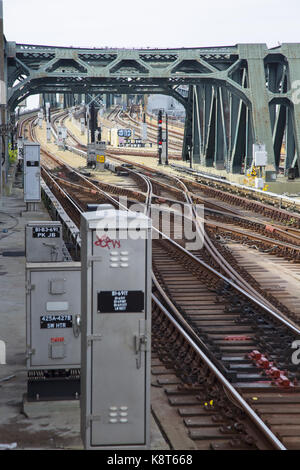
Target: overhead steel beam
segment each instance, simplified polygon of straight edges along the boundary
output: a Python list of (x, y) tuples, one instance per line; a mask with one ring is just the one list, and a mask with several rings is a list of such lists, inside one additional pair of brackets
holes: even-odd
[[(245, 162), (244, 170), (252, 164), (252, 143), (257, 142), (265, 143), (268, 154), (268, 169), (278, 169), (282, 142), (286, 138), (289, 151), (285, 166), (300, 165), (300, 102), (293, 100), (292, 84), (300, 78), (300, 44), (285, 44), (269, 50), (265, 44), (241, 44), (225, 47), (166, 49), (98, 49), (70, 48), (36, 45), (16, 44), (11, 42), (6, 44), (8, 71), (8, 105), (12, 109), (26, 96), (35, 93), (61, 93), (75, 95), (104, 95), (108, 97), (113, 94), (166, 94), (174, 97), (185, 107), (186, 115), (182, 155), (184, 160), (191, 148), (194, 161), (209, 166), (225, 165), (230, 171), (240, 172)], [(190, 89), (188, 96), (180, 91), (182, 85)], [(291, 157), (293, 139), (296, 153)], [(289, 110), (285, 118), (286, 106)]]

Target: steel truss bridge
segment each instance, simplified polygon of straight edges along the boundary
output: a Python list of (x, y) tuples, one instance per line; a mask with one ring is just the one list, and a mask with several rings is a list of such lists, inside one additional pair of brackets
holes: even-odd
[[(83, 49), (20, 44), (6, 41), (5, 50), (8, 109), (12, 110), (29, 95), (61, 93), (68, 95), (79, 94), (89, 94), (93, 96), (104, 94), (165, 94), (173, 96), (185, 107), (186, 113), (183, 149), (183, 160), (192, 152), (193, 161), (207, 166), (226, 167), (229, 172), (240, 172), (243, 165), (250, 166), (252, 161), (252, 143), (264, 143), (268, 154), (268, 169), (278, 170), (283, 141), (286, 148), (285, 169), (294, 167), (298, 176), (300, 153), (300, 90), (297, 97), (297, 89), (300, 85), (300, 44), (289, 43), (270, 49), (264, 44), (239, 44), (235, 46), (173, 49)], [(187, 87), (188, 93), (182, 93), (182, 84)]]

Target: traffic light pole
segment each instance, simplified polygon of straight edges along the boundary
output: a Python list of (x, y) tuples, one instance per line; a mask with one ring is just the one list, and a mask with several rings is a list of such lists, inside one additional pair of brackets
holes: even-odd
[(168, 116), (166, 112), (166, 156), (165, 165), (168, 165), (169, 164), (168, 159)]
[(92, 102), (90, 106), (90, 119), (89, 126), (91, 133), (91, 143), (95, 143), (95, 139), (96, 119), (96, 112), (94, 103)]
[(161, 153), (162, 155), (162, 150), (160, 147), (158, 150), (158, 165), (161, 165), (162, 164)]

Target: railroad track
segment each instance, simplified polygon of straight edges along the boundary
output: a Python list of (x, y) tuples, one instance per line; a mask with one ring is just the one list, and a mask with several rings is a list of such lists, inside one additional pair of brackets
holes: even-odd
[[(272, 221), (280, 222), (285, 227), (289, 229), (300, 229), (300, 218), (297, 207), (294, 203), (293, 208), (295, 212), (289, 207), (283, 207), (284, 203), (282, 201), (282, 207), (279, 207), (279, 201), (275, 201), (266, 196), (244, 189), (245, 195), (241, 196), (231, 193), (232, 187), (225, 186), (222, 190), (210, 185), (211, 183), (206, 181), (206, 184), (194, 180), (194, 176), (189, 178), (176, 175), (187, 187), (192, 196), (195, 203), (212, 204), (223, 210), (239, 215), (251, 217), (259, 217), (267, 222)], [(153, 175), (162, 179), (169, 180), (173, 177), (146, 165), (135, 162), (134, 167)], [(115, 155), (112, 155), (113, 158), (117, 159), (121, 162), (128, 162), (126, 158)], [(254, 197), (261, 199), (256, 201)]]
[[(269, 318), (264, 309), (240, 295), (225, 281), (220, 283), (220, 277), (216, 277), (206, 270), (187, 252), (185, 257), (166, 241), (162, 244), (155, 241), (153, 245), (153, 269), (161, 289), (167, 296), (166, 305), (170, 306), (170, 299), (177, 312), (192, 328), (202, 343), (202, 348), (218, 368), (247, 402), (268, 426), (287, 448), (300, 448), (299, 434), (300, 415), (296, 411), (300, 396), (299, 392), (297, 367), (291, 364), (291, 345), (295, 337), (286, 330), (274, 319)], [(203, 430), (201, 424), (201, 415), (205, 409), (203, 405), (194, 410), (197, 401), (195, 397), (186, 401), (181, 397), (178, 402), (173, 400), (172, 405), (180, 404), (188, 408), (184, 415), (196, 418), (186, 422), (191, 438), (203, 440)], [(160, 340), (166, 355), (159, 356), (160, 360), (165, 358), (165, 366), (172, 365), (173, 356), (167, 360), (166, 353), (174, 344), (174, 334), (166, 328), (162, 321), (162, 326), (159, 330)], [(188, 387), (192, 393), (193, 387), (199, 381), (194, 367), (185, 369), (189, 362), (180, 354), (179, 372), (185, 376)], [(203, 403), (208, 403), (216, 398), (222, 401), (218, 391), (217, 395), (203, 396)], [(218, 426), (214, 439), (221, 439), (220, 430)], [(222, 416), (222, 404), (218, 404), (216, 412)], [(177, 352), (188, 348), (179, 342)], [(290, 431), (289, 420), (297, 425)], [(180, 396), (180, 386), (176, 393)], [(231, 430), (235, 435), (234, 426)], [(289, 370), (287, 374), (282, 370)], [(281, 345), (281, 351), (277, 348)]]
[[(128, 127), (130, 121), (130, 127), (133, 127), (138, 135), (141, 136), (140, 126), (140, 122), (137, 121), (131, 117), (126, 113), (125, 113), (120, 110), (115, 115), (111, 116), (111, 119), (120, 124)], [(169, 130), (169, 149), (176, 150), (181, 152), (182, 148), (183, 134), (178, 133), (175, 131)], [(148, 132), (150, 138), (152, 142), (157, 143), (157, 127), (152, 125), (147, 124), (148, 128)], [(151, 126), (151, 131), (149, 128)], [(122, 113), (122, 118), (121, 116)]]
[[(190, 192), (188, 186), (189, 181), (162, 173), (147, 167), (144, 172), (151, 181), (153, 189), (152, 200), (156, 203), (166, 203), (173, 204), (179, 202), (185, 202), (186, 198), (179, 186), (184, 186), (185, 193), (190, 193), (189, 205), (193, 202), (205, 203), (206, 211), (206, 219), (205, 223), (208, 234), (212, 240), (210, 244), (213, 250), (213, 245), (218, 245), (217, 249), (224, 255), (220, 259), (220, 255), (208, 256), (209, 250), (201, 254), (207, 262), (215, 267), (219, 267), (224, 274), (237, 281), (249, 290), (250, 284), (250, 292), (268, 305), (276, 309), (278, 313), (286, 315), (292, 321), (298, 318), (293, 309), (288, 308), (277, 298), (271, 293), (267, 293), (260, 287), (258, 283), (246, 270), (242, 268), (229, 251), (215, 239), (220, 237), (229, 239), (239, 240), (243, 243), (247, 243), (262, 251), (268, 251), (276, 255), (295, 261), (299, 258), (299, 240), (295, 234), (286, 232), (287, 228), (283, 225), (277, 227), (258, 220), (251, 220), (256, 213), (250, 212), (251, 218), (240, 215), (241, 212), (219, 201), (212, 203), (204, 198)], [(221, 216), (233, 223), (233, 228), (227, 224), (212, 224), (208, 218), (217, 215), (217, 219)], [(110, 158), (124, 164), (127, 160), (108, 153)], [(226, 264), (235, 267), (231, 276), (232, 269), (223, 271)], [(139, 171), (144, 167), (138, 164), (133, 164)], [(245, 231), (245, 225), (251, 228), (251, 233), (249, 230)], [(243, 227), (237, 229), (235, 225)], [(216, 229), (219, 230), (216, 238)], [(245, 280), (248, 286), (242, 281)]]
[[(174, 449), (221, 450), (234, 450), (283, 449), (282, 444), (269, 432), (261, 419), (253, 411), (251, 407), (225, 378), (187, 333), (170, 312), (154, 295), (152, 309), (152, 367), (154, 404), (152, 408), (157, 419), (161, 421), (168, 416), (170, 423), (167, 433), (171, 445)], [(157, 387), (163, 390), (165, 395), (165, 400), (161, 400), (161, 394), (157, 393)], [(186, 435), (178, 431), (184, 426)], [(168, 414), (168, 407), (172, 409)], [(256, 424), (253, 423), (253, 416)]]
[[(215, 236), (217, 225), (214, 224), (213, 229), (209, 229), (209, 219), (217, 215), (220, 219), (220, 211), (237, 215), (233, 220), (232, 216), (230, 222), (235, 221), (232, 229), (228, 224), (222, 226), (218, 223), (218, 231), (217, 238), (232, 240), (238, 240), (242, 243), (247, 243), (255, 249), (262, 251), (267, 251), (279, 256), (295, 261), (299, 256), (299, 252), (297, 236), (292, 238), (288, 234), (292, 229), (283, 225), (277, 227), (269, 224), (269, 220), (265, 216), (265, 221), (251, 220), (256, 214), (251, 211), (247, 213), (248, 217), (245, 219), (245, 211), (241, 211), (222, 201), (218, 201), (212, 202), (212, 199), (207, 200), (208, 198), (191, 193), (193, 200), (199, 203), (205, 203), (206, 211), (206, 223), (207, 232), (216, 244)], [(146, 174), (156, 176), (151, 178), (153, 189), (153, 201), (156, 203), (163, 203), (163, 196), (169, 197), (171, 201), (164, 200), (165, 202), (174, 204), (175, 200), (184, 200), (180, 190), (174, 186), (174, 177), (165, 175), (155, 170), (147, 168)], [(228, 262), (238, 271), (241, 277), (248, 281), (256, 291), (276, 308), (293, 320), (297, 317), (293, 308), (288, 308), (277, 298), (271, 292), (266, 293), (249, 273), (239, 265), (230, 252), (226, 251), (224, 247), (219, 244), (218, 251), (222, 251)], [(109, 153), (110, 157), (122, 163), (126, 162), (126, 159), (118, 157)], [(245, 230), (245, 223), (251, 226), (251, 232)], [(145, 168), (141, 165), (135, 164), (135, 168), (140, 169)], [(237, 222), (242, 228), (237, 230), (236, 226)], [(190, 181), (184, 180), (186, 186)], [(208, 210), (211, 209), (208, 217), (207, 215)], [(260, 232), (259, 236), (254, 232)], [(212, 259), (207, 261), (211, 263)]]
[[(173, 406), (180, 406), (178, 410), (188, 431), (189, 438), (200, 448), (207, 446), (213, 448), (300, 448), (300, 415), (293, 411), (300, 400), (297, 369), (291, 363), (291, 347), (287, 350), (285, 345), (291, 345), (300, 333), (298, 329), (252, 297), (219, 272), (208, 265), (201, 259), (201, 253), (189, 253), (181, 246), (163, 236), (153, 242), (153, 269), (158, 298), (155, 302), (153, 327), (155, 356), (176, 378), (170, 389), (166, 388), (166, 393)], [(72, 169), (64, 169), (64, 175), (56, 176), (47, 168), (58, 195), (62, 186), (69, 198), (68, 202), (78, 223), (80, 213), (89, 201), (98, 202), (111, 201), (117, 206), (116, 198), (107, 192), (112, 188), (102, 189), (96, 184)], [(203, 366), (197, 353), (191, 351), (191, 346), (186, 346), (179, 330), (187, 323), (193, 339), (200, 346), (223, 379), (208, 372), (208, 361)], [(169, 310), (180, 316), (180, 328), (176, 330), (166, 325)], [(144, 175), (141, 193), (149, 209), (153, 184), (144, 187), (147, 179)], [(226, 397), (221, 392), (225, 382), (230, 384)], [(235, 404), (229, 400), (225, 408), (224, 401), (233, 392)], [(292, 415), (294, 425), (291, 429), (286, 424)], [(234, 408), (235, 412), (222, 413), (228, 406)], [(183, 395), (185, 401), (174, 399)], [(222, 387), (216, 385), (221, 379)], [(183, 411), (180, 403), (185, 403)], [(167, 354), (168, 349), (174, 353)], [(61, 200), (65, 202), (61, 192)]]
[[(256, 192), (250, 188), (241, 187), (240, 185), (231, 185), (227, 182), (216, 178), (208, 178), (203, 173), (203, 176), (197, 173), (186, 176), (180, 176), (185, 183), (191, 185), (190, 191), (203, 198), (207, 204), (210, 202), (214, 204), (217, 201), (227, 209), (234, 207), (238, 210), (238, 207), (247, 215), (255, 213), (261, 217), (265, 216), (274, 220), (293, 225), (291, 221), (300, 211), (300, 205), (295, 201), (289, 201), (288, 198), (280, 197), (276, 199), (267, 193)], [(130, 155), (141, 154), (145, 157), (148, 156), (142, 152), (129, 152), (128, 149), (110, 149), (110, 153), (116, 156), (121, 153)], [(179, 165), (170, 163), (170, 167), (174, 168), (178, 173), (188, 169)], [(153, 168), (147, 167), (143, 164), (134, 163), (136, 167), (140, 167), (148, 171), (153, 172)], [(120, 111), (117, 108), (113, 109), (108, 117), (111, 118)], [(84, 150), (86, 147), (76, 139), (78, 146)], [(150, 153), (147, 155), (157, 157), (156, 152)], [(295, 226), (299, 226), (299, 219)]]
[[(171, 125), (169, 125), (169, 131), (173, 136), (178, 138), (182, 140), (184, 136), (184, 128), (183, 124), (179, 131), (172, 128), (173, 124), (171, 120)], [(157, 122), (157, 117), (153, 115), (152, 116), (148, 115), (149, 117), (147, 120), (147, 126), (151, 128), (156, 131), (158, 127)], [(133, 118), (130, 114), (131, 113), (126, 112), (126, 115), (127, 119), (132, 120), (132, 122), (140, 124), (141, 121)], [(178, 130), (178, 120), (175, 125), (176, 126)], [(152, 118), (154, 118), (154, 122), (152, 122)], [(169, 124), (170, 122), (170, 116), (169, 118)]]
[[(206, 206), (249, 218), (257, 217), (264, 218), (267, 223), (276, 221), (282, 224), (281, 230), (289, 231), (293, 228), (300, 229), (300, 216), (296, 212), (292, 212), (283, 208), (274, 207), (274, 205), (265, 204), (261, 201), (249, 200), (249, 196), (252, 196), (256, 193), (247, 194), (248, 197), (241, 197), (224, 190), (222, 191), (206, 184), (203, 184), (181, 176), (180, 179), (191, 193), (194, 203), (199, 204), (204, 203)], [(172, 176), (163, 173), (150, 167), (138, 163), (134, 163), (135, 168), (154, 176), (158, 179), (165, 180), (172, 180)], [(108, 149), (107, 155), (123, 163), (129, 163), (126, 159), (115, 154), (122, 152), (126, 155), (126, 149), (118, 149), (118, 153)], [(70, 132), (72, 138), (82, 149), (86, 151), (86, 147)], [(261, 194), (259, 197), (262, 198)]]

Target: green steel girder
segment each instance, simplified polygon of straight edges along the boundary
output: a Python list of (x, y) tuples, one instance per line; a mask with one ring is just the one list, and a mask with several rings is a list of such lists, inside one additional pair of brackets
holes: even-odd
[[(186, 108), (186, 122), (183, 146), (183, 159), (191, 149), (194, 161), (209, 165), (224, 165), (232, 171), (241, 171), (242, 165), (250, 166), (252, 162), (252, 144), (256, 142), (265, 143), (268, 154), (268, 168), (278, 169), (282, 142), (285, 136), (288, 152), (285, 167), (300, 166), (300, 91), (298, 99), (297, 91), (300, 86), (300, 44), (285, 44), (269, 50), (265, 44), (241, 44), (225, 47), (168, 49), (87, 49), (18, 44), (7, 41), (6, 46), (7, 68), (8, 106), (12, 109), (27, 96), (38, 93), (47, 94), (55, 93), (92, 95), (105, 94), (168, 94), (176, 98)], [(182, 85), (187, 86), (189, 91), (186, 97), (178, 88)]]

